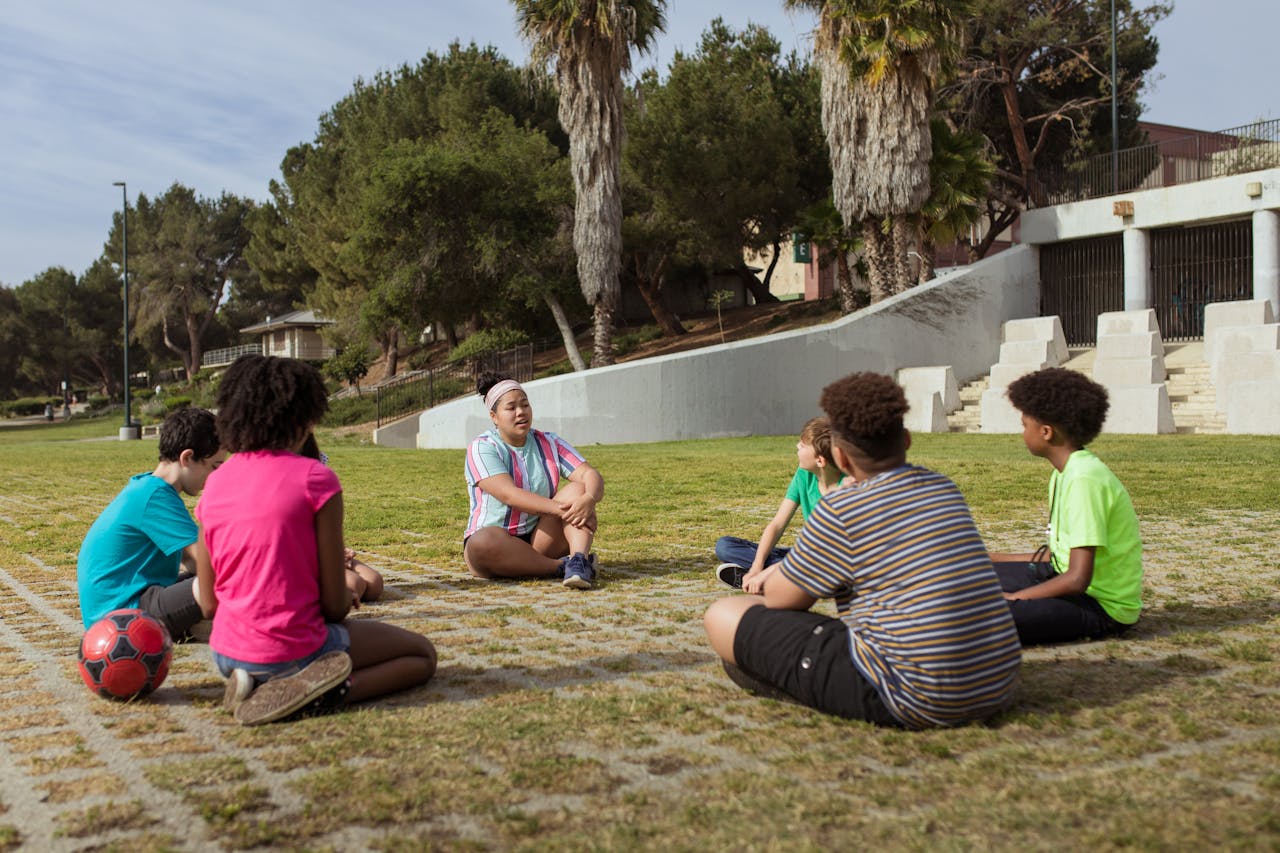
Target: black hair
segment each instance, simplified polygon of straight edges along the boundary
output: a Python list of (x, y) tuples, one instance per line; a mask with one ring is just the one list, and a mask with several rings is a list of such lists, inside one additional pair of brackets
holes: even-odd
[(819, 404), (827, 414), (834, 434), (867, 455), (873, 461), (887, 459), (904, 452), (906, 435), (902, 418), (909, 408), (902, 389), (891, 377), (869, 372), (853, 373), (830, 384), (823, 389)]
[(1101, 432), (1109, 407), (1108, 393), (1104, 387), (1078, 372), (1058, 367), (1050, 367), (1022, 376), (1009, 385), (1006, 393), (1012, 405), (1022, 413), (1051, 426), (1065, 437), (1077, 448), (1084, 448)]
[(217, 426), (224, 447), (233, 452), (287, 448), (299, 439), (303, 430), (318, 422), (328, 408), (327, 392), (318, 370), (308, 363), (289, 358), (257, 355), (245, 355), (236, 360), (222, 377), (217, 396)]
[(477, 377), (477, 393), (483, 399), (492, 387), (502, 381), (513, 379), (510, 376), (491, 371), (486, 371), (481, 373)]
[(159, 441), (159, 460), (164, 461), (177, 461), (184, 450), (190, 449), (196, 460), (203, 460), (215, 455), (221, 447), (215, 417), (210, 411), (195, 407), (185, 407), (170, 414), (161, 425)]

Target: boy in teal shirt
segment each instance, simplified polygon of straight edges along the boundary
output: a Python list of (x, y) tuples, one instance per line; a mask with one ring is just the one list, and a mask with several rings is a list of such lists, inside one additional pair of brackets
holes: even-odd
[(209, 474), (223, 463), (227, 455), (220, 447), (212, 413), (200, 408), (184, 408), (169, 416), (160, 429), (159, 463), (153, 472), (135, 475), (90, 527), (78, 555), (77, 576), (83, 625), (87, 628), (113, 609), (140, 608), (164, 623), (175, 640), (183, 637), (202, 616), (195, 594), (195, 553), (199, 532), (180, 494), (199, 495)]
[(717, 568), (717, 578), (728, 586), (756, 594), (762, 591), (764, 582), (790, 550), (776, 545), (799, 507), (803, 518), (807, 518), (824, 495), (840, 483), (845, 474), (831, 461), (831, 431), (826, 416), (811, 418), (804, 426), (796, 446), (798, 467), (773, 519), (767, 524), (758, 543), (732, 536), (721, 537), (716, 543), (715, 554), (721, 563)]
[(1024, 444), (1033, 455), (1047, 459), (1055, 468), (1050, 478), (1048, 544), (1033, 554), (990, 554), (1023, 644), (1053, 643), (1120, 634), (1137, 621), (1141, 610), (1142, 552), (1138, 521), (1128, 493), (1113, 473), (1085, 446), (1100, 433), (1109, 405), (1106, 389), (1081, 374), (1061, 368), (1048, 368), (1024, 376), (1009, 385), (1007, 393), (1012, 404), (1021, 412)]

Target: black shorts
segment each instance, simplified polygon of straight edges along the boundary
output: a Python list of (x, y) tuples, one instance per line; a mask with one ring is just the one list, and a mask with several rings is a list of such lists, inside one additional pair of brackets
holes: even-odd
[[(534, 534), (537, 529), (536, 527), (524, 534), (515, 534), (514, 537), (523, 541), (531, 545)], [(468, 536), (463, 539), (463, 552), (465, 553), (466, 544), (471, 537)]]
[(191, 628), (203, 618), (201, 609), (194, 596), (194, 590), (196, 579), (195, 575), (183, 574), (173, 585), (155, 585), (145, 588), (140, 596), (139, 608), (166, 624), (173, 641), (177, 641), (186, 636)]
[(808, 611), (775, 610), (760, 606), (748, 609), (743, 615), (734, 638), (734, 657), (739, 667), (749, 675), (784, 692), (802, 704), (844, 718), (868, 721), (880, 725), (900, 727), (904, 724), (892, 715), (876, 688), (853, 666), (847, 626), (841, 620)]

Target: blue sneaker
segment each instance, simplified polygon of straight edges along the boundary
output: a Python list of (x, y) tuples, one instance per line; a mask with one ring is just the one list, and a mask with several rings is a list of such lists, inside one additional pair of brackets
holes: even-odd
[(570, 588), (583, 590), (589, 589), (593, 586), (596, 574), (594, 555), (588, 555), (578, 552), (567, 558), (563, 563), (564, 573), (563, 585)]

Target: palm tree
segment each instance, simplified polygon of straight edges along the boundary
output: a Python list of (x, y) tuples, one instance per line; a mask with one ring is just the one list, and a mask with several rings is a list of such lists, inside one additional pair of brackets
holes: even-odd
[(932, 192), (921, 209), (919, 218), (921, 267), (919, 279), (923, 282), (934, 277), (934, 261), (937, 246), (963, 240), (969, 251), (970, 260), (978, 260), (971, 241), (964, 236), (967, 229), (984, 216), (983, 205), (996, 171), (988, 153), (987, 141), (981, 134), (954, 129), (940, 117), (935, 117), (931, 124), (933, 154), (930, 165)]
[(915, 230), (911, 218), (929, 198), (930, 124), (934, 86), (945, 65), (959, 49), (957, 19), (967, 7), (970, 0), (784, 0), (788, 8), (809, 8), (820, 15), (814, 43), (815, 62), (822, 78), (822, 117), (833, 169), (833, 196), (844, 221), (861, 229), (873, 301), (910, 287), (912, 277), (907, 256)]
[(630, 67), (632, 47), (645, 52), (665, 26), (665, 0), (513, 0), (522, 36), (531, 44), (534, 63), (555, 59), (555, 76), (559, 93), (558, 117), (570, 139), (570, 159), (576, 194), (573, 239), (581, 288), (588, 303), (594, 307), (595, 333), (593, 366), (613, 364), (613, 316), (620, 298), (621, 231), (622, 223), (620, 164), (624, 137), (622, 76)]

